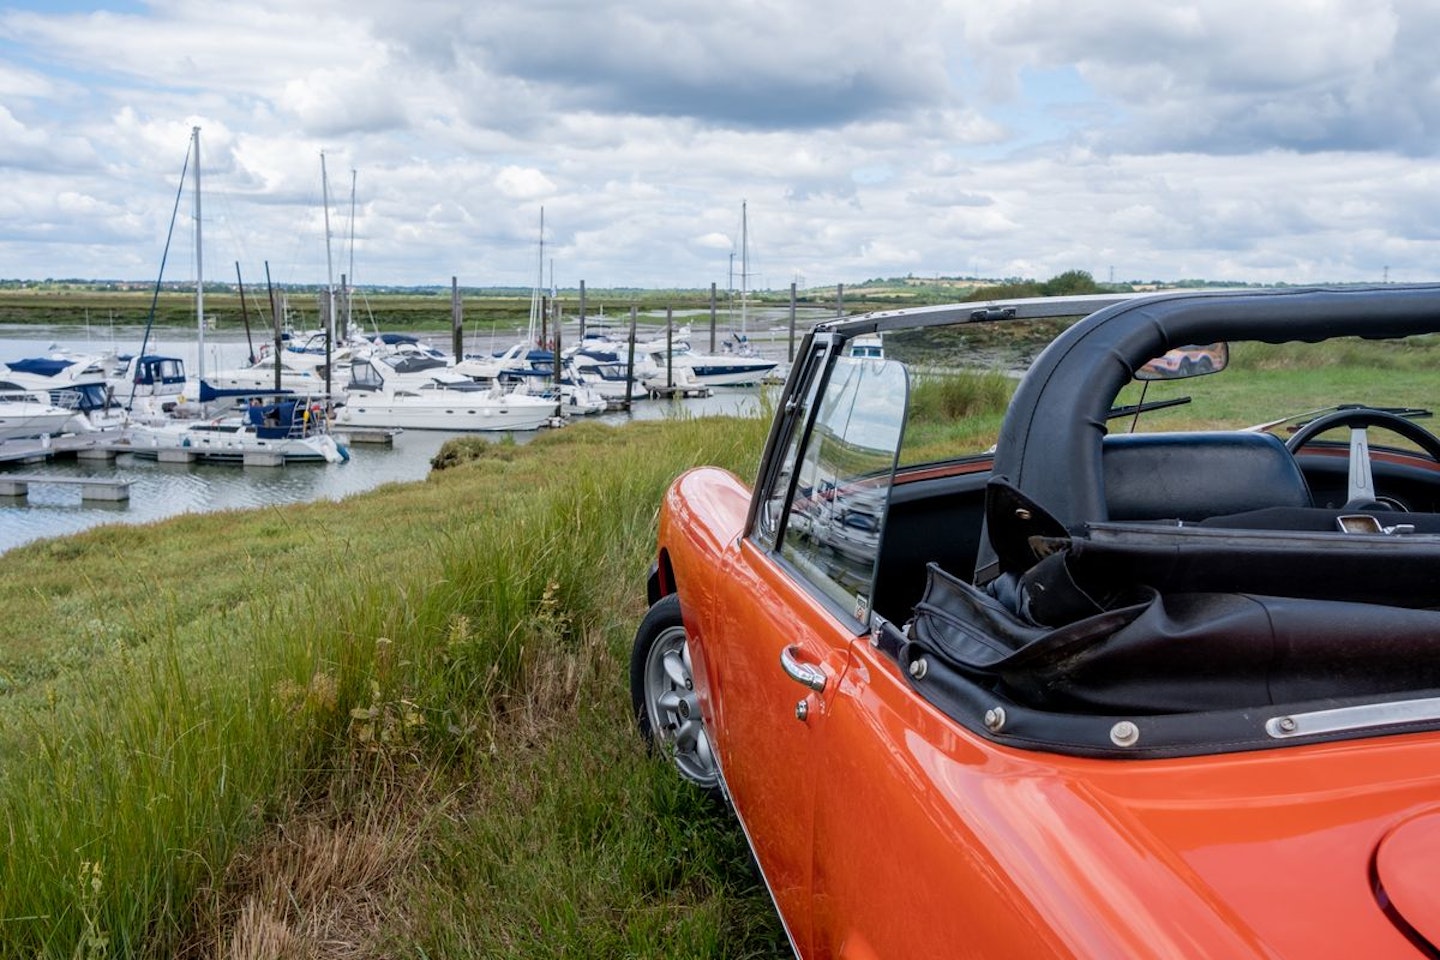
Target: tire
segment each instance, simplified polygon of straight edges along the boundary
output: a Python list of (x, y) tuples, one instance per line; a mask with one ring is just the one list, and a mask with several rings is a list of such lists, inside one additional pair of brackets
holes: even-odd
[(631, 652), (630, 681), (633, 708), (641, 734), (654, 749), (662, 753), (672, 762), (683, 778), (708, 791), (716, 791), (719, 786), (719, 771), (700, 712), (690, 667), (688, 640), (682, 618), (678, 595), (670, 594), (651, 607), (639, 626)]

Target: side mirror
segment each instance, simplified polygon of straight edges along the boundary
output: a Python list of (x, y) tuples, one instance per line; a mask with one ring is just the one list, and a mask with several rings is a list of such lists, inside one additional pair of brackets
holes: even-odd
[(1134, 372), (1136, 380), (1173, 380), (1219, 372), (1228, 365), (1228, 346), (1224, 341), (1206, 345), (1193, 345), (1174, 348), (1160, 357), (1150, 360)]

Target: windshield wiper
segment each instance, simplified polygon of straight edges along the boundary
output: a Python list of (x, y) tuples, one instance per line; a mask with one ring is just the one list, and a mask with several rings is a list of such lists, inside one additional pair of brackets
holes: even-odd
[(1107, 414), (1107, 420), (1130, 416), (1135, 416), (1142, 413), (1190, 403), (1193, 398), (1187, 396), (1183, 397), (1116, 407), (1112, 407)]

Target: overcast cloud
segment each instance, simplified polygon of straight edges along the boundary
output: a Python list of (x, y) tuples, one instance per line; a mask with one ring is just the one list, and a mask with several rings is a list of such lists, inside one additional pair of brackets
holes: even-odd
[[(325, 154), (334, 269), (363, 284), (522, 285), (537, 280), (540, 208), (545, 208), (545, 279), (561, 286), (726, 287), (739, 267), (742, 200), (748, 209), (751, 287), (822, 286), (904, 274), (1046, 277), (1077, 268), (1103, 279), (1200, 279), (1286, 282), (1438, 279), (1440, 80), (1433, 53), (1440, 11), (1430, 0), (1170, 0), (1124, 5), (1102, 0), (749, 0), (703, 5), (683, 0), (491, 0), (477, 5), (413, 0), (162, 0), (89, 5), (72, 0), (23, 0), (0, 9), (0, 278), (92, 277), (148, 280), (157, 274), (191, 132), (200, 126), (206, 276), (260, 279), (267, 262), (277, 282), (326, 281), (321, 158)], [(183, 250), (193, 231), (187, 183), (175, 246)], [(193, 277), (193, 266), (171, 260), (167, 279)]]

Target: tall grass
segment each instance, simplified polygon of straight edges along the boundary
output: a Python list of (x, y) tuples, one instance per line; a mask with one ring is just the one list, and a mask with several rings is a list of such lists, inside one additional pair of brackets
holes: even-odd
[(916, 376), (911, 385), (908, 403), (909, 408), (901, 458), (901, 463), (921, 463), (941, 460), (982, 449), (992, 443), (1016, 385), (1015, 379), (997, 371), (949, 370)]
[[(784, 943), (734, 825), (637, 745), (624, 681), (628, 642), (641, 612), (658, 498), (674, 474), (700, 461), (727, 465), (749, 479), (764, 437), (763, 419), (572, 427), (524, 446), (490, 445), (475, 462), (338, 503), (179, 519), (150, 527), (100, 531), (7, 554), (7, 612), (23, 629), (23, 647), (47, 660), (44, 669), (12, 672), (0, 709), (0, 807), (6, 848), (0, 864), (0, 956), (306, 956), (326, 944), (418, 956), (734, 956), (767, 955)], [(56, 551), (66, 553), (76, 582), (56, 601), (16, 585), (52, 574)]]

